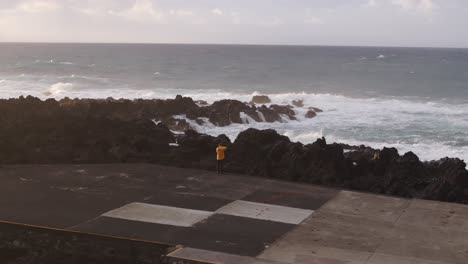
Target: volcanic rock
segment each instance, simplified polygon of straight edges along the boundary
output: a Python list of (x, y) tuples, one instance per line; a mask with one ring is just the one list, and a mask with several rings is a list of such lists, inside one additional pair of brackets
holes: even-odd
[(151, 120), (147, 119), (128, 121), (124, 119), (106, 118), (94, 115), (85, 115), (60, 106), (59, 102), (52, 100), (42, 102), (35, 98), (28, 97), (15, 100), (0, 100), (0, 124), (0, 161), (4, 163), (67, 163), (84, 162), (88, 163), (109, 162), (144, 161), (149, 161), (162, 155), (168, 150), (168, 144), (174, 141), (174, 136), (164, 124), (155, 125)]
[(241, 113), (244, 113), (251, 117), (257, 121), (260, 121), (260, 117), (258, 115), (255, 108), (249, 106), (239, 101), (235, 100), (222, 100), (214, 103), (210, 106), (205, 108), (208, 112), (208, 117), (211, 123), (215, 124), (217, 126), (225, 126), (229, 125), (233, 123), (243, 123), (241, 116)]
[(282, 119), (280, 115), (276, 112), (270, 108), (269, 108), (264, 105), (263, 105), (257, 109), (263, 116), (266, 122), (282, 122)]
[(317, 115), (316, 112), (312, 111), (314, 110), (309, 110), (305, 115), (306, 118), (312, 118), (316, 116)]
[(324, 111), (320, 109), (315, 107), (309, 107), (309, 110), (311, 110), (317, 113), (323, 112)]
[(192, 129), (192, 128), (188, 122), (187, 123), (186, 119), (180, 119), (172, 117), (168, 117), (170, 118), (165, 119), (163, 123), (167, 125), (171, 130), (176, 131), (184, 131)]
[(270, 103), (271, 101), (271, 100), (268, 96), (264, 95), (256, 95), (252, 97), (251, 103), (260, 104)]
[(196, 104), (200, 106), (207, 106), (208, 104), (206, 101), (202, 100), (199, 100), (195, 101)]
[[(205, 107), (199, 107), (189, 98), (179, 97), (168, 100), (121, 100), (65, 99), (58, 101), (51, 99), (43, 101), (33, 97), (21, 97), (17, 99), (0, 100), (0, 162), (9, 164), (48, 163), (101, 163), (124, 162), (151, 162), (175, 166), (209, 169), (215, 169), (215, 155), (214, 150), (220, 141), (228, 147), (226, 154), (226, 171), (318, 184), (411, 198), (435, 199), (441, 201), (468, 203), (468, 173), (465, 162), (456, 158), (445, 158), (437, 161), (423, 162), (411, 151), (401, 156), (395, 148), (374, 149), (364, 146), (351, 146), (339, 144), (330, 144), (323, 138), (306, 145), (294, 142), (272, 130), (249, 129), (240, 133), (233, 143), (224, 135), (216, 137), (201, 134), (192, 130), (184, 119), (184, 114), (200, 122), (209, 118), (210, 122), (220, 126), (243, 122), (243, 114), (270, 122), (281, 121), (281, 114), (293, 117), (295, 113), (290, 106), (262, 106), (257, 108), (235, 100), (223, 100)], [(165, 119), (171, 125), (178, 125), (187, 132), (181, 135), (174, 135), (164, 123)], [(171, 147), (176, 141), (179, 147)]]
[(287, 116), (290, 120), (296, 120), (295, 113), (295, 112), (292, 108), (292, 106), (286, 105), (287, 106), (274, 104), (270, 106), (270, 109), (279, 114)]

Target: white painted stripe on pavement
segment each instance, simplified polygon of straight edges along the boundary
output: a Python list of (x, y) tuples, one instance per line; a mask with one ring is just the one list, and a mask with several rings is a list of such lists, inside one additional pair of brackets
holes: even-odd
[(251, 202), (247, 201), (237, 200), (217, 210), (216, 213), (245, 217), (257, 219), (266, 220), (285, 223), (292, 224), (299, 224), (311, 215), (315, 211), (275, 205)]
[(102, 215), (104, 216), (123, 219), (144, 222), (186, 227), (192, 226), (196, 223), (209, 217), (213, 214), (212, 212), (197, 210), (165, 206), (149, 204), (134, 202), (114, 210), (108, 212)]

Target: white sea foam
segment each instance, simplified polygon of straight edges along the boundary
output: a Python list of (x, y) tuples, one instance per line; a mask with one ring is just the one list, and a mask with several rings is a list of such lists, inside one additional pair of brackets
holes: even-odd
[(245, 124), (252, 124), (257, 122), (251, 117), (245, 113), (244, 112), (240, 112), (240, 117), (244, 125)]
[(49, 64), (66, 65), (73, 65), (74, 63), (67, 61), (57, 61), (53, 59), (45, 60), (41, 60), (37, 59), (33, 62), (36, 64)]
[(60, 83), (53, 84), (48, 90), (44, 91), (44, 95), (49, 96), (55, 97), (56, 96), (60, 96), (67, 93), (67, 91), (71, 90), (73, 88), (73, 84), (72, 83), (68, 83), (58, 82)]
[(90, 81), (98, 83), (109, 83), (109, 79), (107, 78), (95, 76), (90, 76), (82, 75), (70, 74), (72, 75), (61, 76), (55, 77), (58, 79), (62, 79), (60, 80), (67, 79), (74, 79), (79, 81), (80, 79), (86, 81)]
[(378, 57), (377, 55), (377, 59), (382, 59), (386, 58), (386, 56), (382, 54), (381, 53)]
[[(213, 135), (225, 134), (233, 140), (237, 137), (238, 133), (250, 127), (261, 129), (271, 128), (288, 137), (292, 140), (304, 143), (312, 143), (318, 138), (325, 136), (329, 142), (337, 142), (355, 145), (366, 145), (377, 148), (388, 147), (396, 147), (402, 154), (411, 150), (423, 160), (429, 160), (438, 159), (446, 156), (458, 157), (468, 161), (468, 104), (462, 104), (456, 105), (437, 102), (421, 102), (412, 100), (351, 98), (339, 95), (322, 94), (286, 93), (269, 95), (273, 103), (289, 103), (293, 100), (304, 99), (304, 107), (295, 107), (298, 120), (281, 123), (277, 122), (273, 123), (257, 122), (242, 115), (243, 124), (235, 124), (225, 127), (217, 127), (211, 124), (201, 126), (191, 120), (187, 120), (192, 127), (201, 132)], [(325, 110), (312, 119), (305, 118), (305, 114), (311, 106)], [(251, 98), (252, 94), (247, 95), (238, 95), (234, 97), (240, 99)]]
[(265, 118), (263, 113), (259, 111), (257, 111), (258, 114), (262, 122), (266, 122), (266, 118)]

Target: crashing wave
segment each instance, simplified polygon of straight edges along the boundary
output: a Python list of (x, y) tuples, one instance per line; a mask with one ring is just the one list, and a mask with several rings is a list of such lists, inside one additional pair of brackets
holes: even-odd
[(51, 96), (54, 97), (59, 96), (65, 93), (69, 90), (73, 88), (73, 84), (71, 83), (66, 83), (61, 82), (54, 84), (46, 91), (43, 94), (47, 96)]

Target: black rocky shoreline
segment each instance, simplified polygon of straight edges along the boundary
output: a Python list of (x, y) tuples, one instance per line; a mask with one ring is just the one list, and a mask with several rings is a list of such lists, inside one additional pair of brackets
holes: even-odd
[[(254, 102), (246, 103), (234, 100), (222, 100), (209, 105), (204, 102), (196, 102), (190, 98), (180, 96), (168, 100), (82, 99), (42, 100), (30, 96), (0, 100), (0, 164), (104, 163), (147, 162), (173, 166), (214, 170), (214, 148), (220, 141), (229, 148), (225, 167), (226, 171), (298, 182), (303, 182), (397, 196), (463, 203), (468, 203), (468, 173), (465, 162), (457, 158), (445, 158), (435, 161), (421, 161), (412, 151), (401, 155), (393, 148), (374, 149), (364, 146), (352, 146), (334, 143), (330, 144), (323, 138), (306, 145), (294, 142), (272, 130), (248, 129), (240, 133), (233, 143), (225, 134), (215, 137), (198, 133), (185, 120), (173, 117), (182, 115), (200, 125), (208, 121), (217, 126), (224, 126), (234, 123), (243, 123), (242, 115), (246, 115), (259, 122), (279, 122), (296, 119), (296, 114), (292, 107), (287, 105), (263, 105), (269, 103), (267, 97), (252, 98)], [(308, 114), (311, 119), (322, 110), (310, 107)], [(301, 101), (294, 101), (294, 105), (301, 105)], [(174, 130), (185, 132), (173, 134)]]

